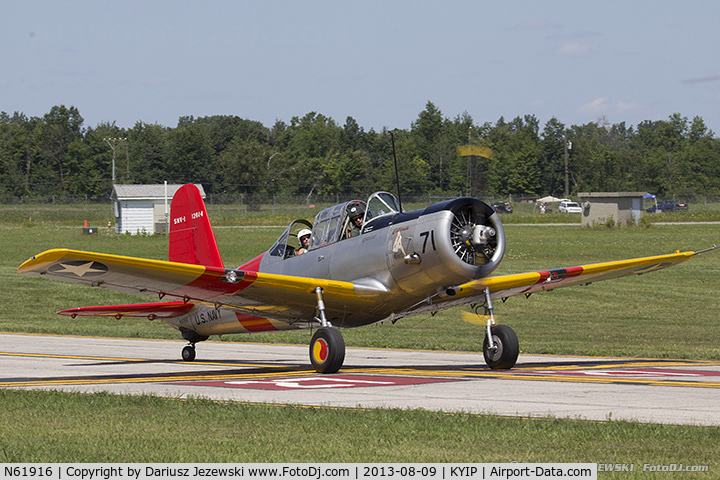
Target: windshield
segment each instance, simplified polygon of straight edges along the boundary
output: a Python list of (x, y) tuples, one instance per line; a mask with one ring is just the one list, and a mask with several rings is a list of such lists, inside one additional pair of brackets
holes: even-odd
[(330, 243), (334, 243), (342, 237), (342, 222), (345, 215), (346, 208), (346, 204), (340, 204), (326, 209), (320, 212), (314, 219), (310, 249), (316, 248)]
[(359, 227), (353, 227), (349, 213), (350, 207), (357, 207), (364, 216), (363, 221), (358, 225), (366, 225), (370, 220), (401, 212), (401, 208), (397, 199), (391, 194), (387, 192), (377, 192), (370, 195), (367, 204), (360, 200), (353, 200), (337, 205), (326, 208), (317, 214), (313, 222), (311, 242), (308, 249), (312, 250), (355, 235), (351, 232)]
[(311, 224), (307, 221), (303, 219), (299, 219), (292, 222), (288, 227), (281, 235), (269, 251), (270, 257), (276, 257), (280, 259), (288, 258), (294, 256), (295, 252), (299, 245), (298, 236), (298, 232), (302, 229), (307, 229), (311, 227)]
[(395, 196), (387, 192), (376, 192), (369, 197), (368, 204), (368, 209), (365, 220), (366, 222), (371, 219), (389, 214), (401, 213), (401, 208), (398, 201)]

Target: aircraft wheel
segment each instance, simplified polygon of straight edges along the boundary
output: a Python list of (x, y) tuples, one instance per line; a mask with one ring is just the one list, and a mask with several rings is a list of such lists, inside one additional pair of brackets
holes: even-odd
[(337, 329), (328, 327), (322, 327), (316, 331), (312, 338), (309, 351), (311, 363), (318, 373), (335, 373), (340, 369), (344, 361), (345, 353), (345, 347), (344, 340), (341, 334)]
[(183, 348), (182, 353), (182, 360), (190, 362), (194, 360), (196, 356), (196, 354), (194, 346), (188, 345)]
[(519, 343), (516, 334), (509, 326), (503, 325), (497, 325), (491, 328), (493, 340), (498, 348), (493, 352), (489, 350), (487, 336), (483, 344), (483, 352), (486, 363), (492, 370), (501, 369), (509, 369), (513, 367), (517, 360), (519, 352)]

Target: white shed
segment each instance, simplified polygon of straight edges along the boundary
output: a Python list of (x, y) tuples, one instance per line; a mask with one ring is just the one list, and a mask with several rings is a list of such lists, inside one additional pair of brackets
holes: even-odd
[[(117, 234), (144, 234), (165, 233), (167, 224), (166, 209), (167, 203), (168, 215), (172, 198), (175, 193), (182, 185), (177, 184), (171, 185), (160, 184), (150, 185), (119, 185), (115, 184), (112, 192), (116, 230)], [(196, 184), (203, 198), (206, 196), (202, 185)]]
[(643, 211), (642, 206), (643, 198), (648, 192), (586, 192), (584, 193), (578, 193), (583, 207), (582, 226), (590, 226), (606, 224), (611, 218), (616, 226), (638, 225), (640, 217)]

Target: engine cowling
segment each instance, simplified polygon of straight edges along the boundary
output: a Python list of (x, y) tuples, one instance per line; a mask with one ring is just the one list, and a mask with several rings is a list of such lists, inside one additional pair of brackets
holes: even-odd
[(390, 256), (388, 263), (393, 279), (406, 293), (417, 296), (427, 296), (440, 284), (443, 291), (470, 280), (487, 276), (495, 270), (503, 258), (505, 247), (505, 237), (502, 222), (493, 208), (475, 198), (463, 197), (431, 205), (422, 211), (415, 222), (397, 223), (391, 227), (388, 238)]
[(491, 207), (479, 200), (472, 198), (454, 200), (449, 210), (454, 215), (450, 227), (450, 239), (454, 253), (467, 265), (477, 268), (472, 278), (480, 278), (488, 275), (497, 268), (504, 255), (505, 243), (504, 228), (497, 212)]

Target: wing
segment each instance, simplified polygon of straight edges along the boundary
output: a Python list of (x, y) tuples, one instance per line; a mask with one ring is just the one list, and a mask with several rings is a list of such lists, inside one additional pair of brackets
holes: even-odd
[(112, 290), (156, 297), (162, 299), (167, 297), (180, 299), (185, 303), (198, 303), (286, 321), (312, 318), (317, 305), (314, 289), (322, 287), (326, 299), (341, 299), (336, 304), (347, 305), (362, 308), (388, 294), (387, 290), (340, 281), (255, 272), (97, 253), (55, 248), (39, 254), (24, 262), (18, 269), (19, 273), (44, 276), (73, 283), (79, 283)]
[(433, 301), (435, 308), (446, 308), (484, 301), (484, 289), (489, 287), (492, 299), (503, 298), (522, 294), (528, 296), (533, 293), (541, 291), (548, 291), (557, 288), (581, 284), (585, 285), (599, 281), (612, 279), (630, 275), (640, 275), (673, 266), (688, 260), (700, 252), (677, 252), (672, 254), (639, 258), (549, 270), (491, 277), (471, 281), (457, 287), (455, 295), (443, 298), (439, 298)]

